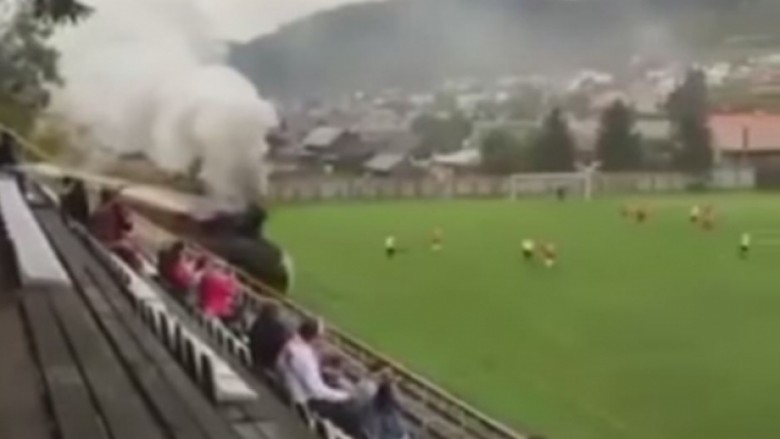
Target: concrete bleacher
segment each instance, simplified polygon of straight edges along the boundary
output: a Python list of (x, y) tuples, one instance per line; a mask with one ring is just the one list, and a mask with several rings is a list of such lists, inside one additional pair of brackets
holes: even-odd
[[(489, 418), (425, 379), (416, 375), (405, 368), (331, 325), (328, 325), (327, 341), (331, 348), (340, 353), (351, 362), (366, 370), (368, 365), (382, 364), (396, 377), (408, 423), (412, 425), (420, 438), (509, 439), (536, 439), (544, 437), (535, 433), (514, 431)], [(239, 373), (252, 370), (245, 366), (246, 346), (245, 341), (231, 333), (228, 329), (213, 320), (205, 319), (195, 313), (189, 317), (201, 327), (199, 334), (211, 340), (219, 354), (232, 357)], [(250, 276), (238, 270), (242, 286), (241, 302), (257, 302), (271, 298), (283, 304), (287, 311), (298, 317), (312, 317), (309, 313), (287, 298)], [(135, 222), (135, 236), (152, 256), (162, 245), (167, 244), (180, 237), (138, 215)], [(46, 180), (54, 176), (71, 175), (84, 180), (91, 189), (123, 187), (128, 183), (113, 179), (107, 185), (104, 177), (95, 178), (85, 173), (71, 174), (58, 170), (54, 174), (37, 172)], [(154, 188), (145, 187), (141, 194), (146, 201), (178, 199), (180, 194), (168, 191), (156, 192)], [(303, 420), (322, 435), (324, 429), (331, 437), (338, 436), (327, 424), (306, 414)], [(171, 213), (184, 214), (192, 196), (172, 204), (176, 207)], [(196, 247), (196, 243), (188, 242)]]
[[(139, 300), (132, 300), (126, 277), (109, 266), (79, 232), (66, 223), (53, 205), (31, 204), (14, 179), (0, 172), (0, 343), (4, 351), (0, 363), (0, 439), (168, 439), (306, 439), (315, 437), (265, 389), (246, 375), (235, 374), (231, 384), (224, 374), (236, 367), (205, 340), (203, 334), (184, 330), (187, 323), (178, 321), (159, 309), (150, 314)], [(181, 360), (181, 346), (191, 353), (197, 364), (191, 371)], [(165, 337), (160, 329), (163, 325), (170, 330)], [(214, 397), (222, 390), (229, 398)], [(216, 390), (223, 379), (226, 388)]]

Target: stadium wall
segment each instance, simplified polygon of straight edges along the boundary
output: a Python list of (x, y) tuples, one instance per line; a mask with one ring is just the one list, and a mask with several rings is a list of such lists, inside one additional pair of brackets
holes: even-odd
[[(286, 203), (350, 200), (432, 199), (437, 198), (501, 198), (552, 195), (562, 184), (551, 177), (549, 173), (535, 180), (532, 175), (525, 176), (521, 185), (514, 184), (511, 177), (461, 176), (446, 180), (439, 180), (430, 178), (412, 179), (367, 177), (359, 178), (322, 177), (291, 180), (273, 181), (267, 196), (270, 201)], [(594, 190), (596, 194), (619, 194), (681, 192), (706, 188), (725, 190), (753, 189), (755, 180), (752, 175), (723, 172), (717, 172), (707, 181), (685, 174), (659, 173), (598, 174), (594, 176)]]

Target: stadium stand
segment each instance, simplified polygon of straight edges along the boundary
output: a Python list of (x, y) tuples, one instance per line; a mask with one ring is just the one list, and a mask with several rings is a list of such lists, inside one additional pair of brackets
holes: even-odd
[[(187, 326), (189, 332), (213, 345), (217, 356), (222, 356), (237, 375), (253, 383), (252, 388), (259, 392), (267, 392), (269, 388), (277, 391), (276, 403), (286, 400), (273, 376), (263, 375), (254, 378), (245, 334), (198, 313), (196, 309), (182, 306), (159, 283), (155, 283), (148, 277), (135, 275), (112, 256), (108, 254), (89, 236), (81, 230), (81, 239), (100, 259), (108, 271), (130, 283), (147, 285), (127, 294), (141, 320), (147, 323), (165, 346), (172, 347), (187, 371), (207, 389), (207, 393), (213, 400), (218, 392), (216, 382), (202, 379), (203, 369), (194, 343), (181, 342), (184, 326), (175, 322), (191, 322), (194, 326)], [(533, 433), (517, 433), (484, 415), (431, 383), (332, 326), (328, 324), (327, 337), (328, 347), (347, 360), (351, 369), (363, 374), (379, 365), (393, 375), (400, 393), (404, 416), (411, 427), (415, 438), (514, 439), (540, 439), (545, 436)], [(299, 320), (315, 317), (288, 298), (244, 272), (238, 270), (241, 286), (238, 302), (241, 309), (248, 310), (258, 309), (265, 301), (270, 299), (282, 304), (287, 312)], [(153, 272), (154, 258), (160, 248), (181, 238), (138, 214), (134, 216), (135, 234), (146, 256), (146, 272)], [(159, 203), (162, 210), (169, 210), (172, 216), (186, 215), (194, 203), (202, 205), (191, 196), (178, 200), (178, 195), (168, 191), (155, 192), (151, 187), (141, 185), (141, 189), (124, 189), (123, 194), (145, 204)], [(299, 419), (320, 438), (350, 439), (330, 423), (315, 416), (304, 407), (291, 407), (286, 414), (296, 413)], [(92, 191), (103, 187), (118, 188), (126, 184), (121, 181), (79, 172), (71, 175), (85, 181)], [(44, 172), (39, 168), (31, 172), (47, 181), (69, 175), (69, 171), (48, 167)], [(205, 254), (209, 253), (190, 241), (190, 246)], [(165, 304), (166, 313), (162, 314), (156, 300)], [(176, 320), (161, 318), (160, 314), (176, 316)], [(153, 301), (149, 295), (151, 291), (158, 295)], [(205, 367), (213, 373), (213, 362)], [(219, 260), (217, 256), (209, 254), (213, 258)]]
[(235, 372), (236, 366), (220, 356), (190, 319), (178, 319), (164, 307), (155, 307), (131, 294), (133, 285), (119, 264), (108, 265), (110, 261), (84, 232), (67, 223), (43, 193), (28, 184), (29, 192), (21, 190), (16, 177), (0, 172), (0, 299), (0, 341), (4, 347), (0, 370), (0, 438), (120, 439), (155, 438), (247, 439), (314, 438), (313, 434), (269, 393), (268, 389), (250, 376)]
[[(518, 439), (539, 439), (544, 437), (535, 433), (519, 434), (489, 419), (429, 382), (409, 372), (403, 367), (329, 325), (328, 330), (328, 341), (331, 348), (350, 360), (350, 368), (365, 374), (371, 368), (379, 364), (390, 370), (397, 379), (399, 388), (402, 392), (404, 411), (409, 424), (413, 426), (417, 437), (443, 438)], [(293, 302), (287, 297), (277, 292), (250, 276), (238, 270), (242, 286), (238, 301), (241, 309), (257, 309), (268, 299), (284, 304), (288, 312), (299, 320), (316, 317)], [(136, 227), (147, 258), (152, 259), (159, 248), (179, 238), (160, 228), (141, 216), (135, 218)], [(226, 348), (226, 352), (248, 350), (246, 335), (234, 333), (226, 326), (218, 321), (198, 316), (196, 308), (187, 308), (207, 330), (207, 334), (219, 343), (229, 340), (239, 348)], [(313, 419), (313, 415), (298, 408), (298, 412), (308, 423), (315, 425), (322, 420)], [(204, 253), (209, 253), (192, 242), (188, 244)], [(277, 388), (279, 383), (268, 383)], [(211, 253), (211, 258), (220, 259)]]

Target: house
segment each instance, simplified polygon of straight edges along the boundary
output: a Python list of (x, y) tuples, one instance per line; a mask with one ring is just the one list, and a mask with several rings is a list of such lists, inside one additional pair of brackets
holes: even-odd
[(354, 143), (359, 142), (359, 138), (356, 134), (344, 129), (331, 126), (321, 126), (312, 130), (303, 140), (302, 145), (306, 150), (316, 154), (324, 154), (334, 152), (350, 146)]
[(359, 170), (366, 159), (373, 153), (355, 132), (331, 126), (321, 126), (309, 133), (301, 144), (308, 155), (308, 161), (312, 163), (330, 165), (337, 169), (350, 170)]
[(377, 175), (384, 175), (397, 174), (411, 170), (411, 167), (408, 153), (400, 152), (380, 152), (364, 163), (363, 167), (368, 172)]
[(432, 164), (438, 167), (443, 167), (455, 170), (473, 169), (481, 165), (482, 159), (481, 150), (469, 148), (454, 152), (445, 154), (436, 154), (431, 160)]
[(366, 171), (374, 174), (383, 175), (408, 173), (412, 171), (411, 161), (411, 157), (421, 144), (421, 139), (413, 133), (402, 131), (397, 132), (371, 133), (363, 133), (363, 142), (374, 152), (373, 156), (365, 162), (363, 166)]
[(711, 116), (709, 121), (712, 137), (713, 148), (715, 149), (717, 160), (721, 163), (734, 163), (758, 165), (773, 164), (780, 164), (780, 114), (763, 114), (743, 113), (741, 114), (715, 114)]

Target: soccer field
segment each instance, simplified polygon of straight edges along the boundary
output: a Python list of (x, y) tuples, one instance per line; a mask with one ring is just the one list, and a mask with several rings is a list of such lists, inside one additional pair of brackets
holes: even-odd
[[(749, 261), (740, 261), (736, 254), (741, 232), (780, 231), (780, 197), (765, 195), (710, 195), (585, 201), (437, 201), (280, 207), (271, 214), (270, 234), (292, 252), (296, 265), (296, 296), (299, 301), (499, 420), (516, 427), (529, 426), (556, 439), (617, 439), (634, 438), (689, 439), (780, 438), (780, 233), (775, 246), (756, 242)], [(519, 245), (525, 237), (554, 241), (560, 252), (559, 264), (552, 269), (523, 262)], [(717, 214), (716, 230), (708, 232), (693, 227), (687, 219), (691, 205), (713, 203)], [(621, 205), (639, 202), (650, 208), (650, 221), (641, 226), (620, 217)], [(383, 254), (383, 239), (393, 233), (405, 252), (390, 262)], [(429, 249), (431, 230), (438, 225), (445, 229), (444, 249), (437, 253)]]

